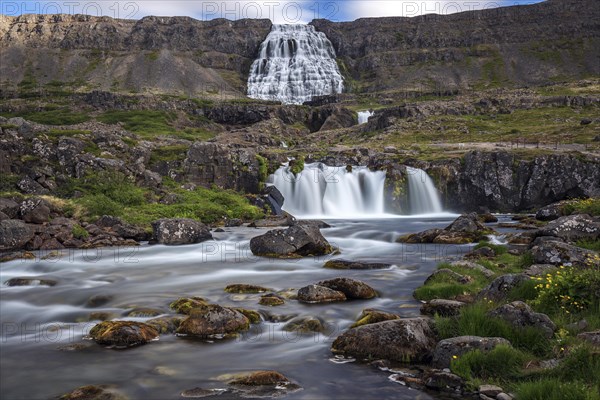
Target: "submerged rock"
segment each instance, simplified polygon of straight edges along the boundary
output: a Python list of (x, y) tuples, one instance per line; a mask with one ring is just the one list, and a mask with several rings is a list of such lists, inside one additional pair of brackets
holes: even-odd
[(476, 213), (471, 214), (461, 215), (447, 227), (443, 229), (432, 229), (417, 233), (402, 236), (397, 239), (398, 242), (407, 243), (426, 243), (449, 244), (464, 244), (476, 242), (482, 238), (493, 231), (481, 223)]
[(521, 301), (515, 301), (508, 304), (503, 305), (495, 309), (488, 313), (491, 317), (496, 317), (506, 321), (515, 327), (522, 329), (526, 327), (533, 327), (543, 332), (547, 338), (552, 338), (557, 327), (547, 315), (535, 312), (529, 305)]
[(89, 333), (90, 337), (99, 344), (113, 346), (120, 348), (131, 347), (144, 344), (158, 337), (158, 331), (152, 326), (141, 322), (125, 321), (105, 321), (91, 328)]
[(302, 389), (300, 386), (292, 382), (281, 373), (274, 371), (257, 371), (249, 374), (240, 376), (228, 383), (232, 388), (232, 392), (243, 398), (249, 398), (272, 397), (270, 398), (282, 397), (294, 392)]
[(260, 323), (262, 319), (260, 314), (256, 311), (242, 308), (232, 308), (235, 310), (239, 312), (244, 315), (248, 319), (251, 324), (258, 324)]
[(352, 328), (375, 323), (386, 321), (399, 319), (401, 317), (395, 314), (373, 309), (366, 309), (362, 311), (357, 320), (351, 327)]
[(346, 296), (342, 292), (331, 289), (323, 286), (315, 285), (310, 285), (302, 288), (298, 290), (298, 299), (300, 302), (313, 303), (320, 303), (338, 301), (346, 301)]
[(260, 305), (271, 306), (277, 306), (285, 304), (285, 303), (284, 299), (274, 294), (267, 294), (269, 295), (264, 295), (260, 297), (259, 303)]
[(370, 299), (376, 297), (377, 295), (376, 291), (371, 287), (365, 283), (361, 281), (349, 278), (342, 277), (318, 282), (317, 285), (326, 287), (336, 291), (341, 292), (345, 295), (347, 299)]
[(170, 334), (175, 333), (177, 329), (185, 317), (177, 316), (165, 316), (151, 319), (145, 322), (149, 325), (153, 327), (161, 334)]
[(211, 240), (212, 236), (207, 226), (200, 222), (192, 219), (181, 218), (179, 219), (163, 219), (152, 222), (153, 236), (154, 240), (159, 244), (174, 245), (178, 245), (199, 243), (207, 240)]
[(262, 385), (277, 385), (280, 383), (286, 383), (290, 381), (282, 374), (275, 371), (257, 371), (246, 375), (242, 376), (230, 382), (230, 384), (237, 385), (255, 386)]
[(309, 225), (294, 225), (287, 229), (283, 230), (272, 230), (262, 235), (252, 238), (250, 242), (250, 249), (254, 255), (280, 258), (293, 257), (316, 256), (329, 254), (333, 252), (333, 248), (322, 235), (317, 227)]
[(165, 313), (161, 310), (149, 308), (136, 308), (126, 313), (126, 316), (136, 318), (140, 318), (155, 317)]
[(357, 261), (353, 261), (341, 259), (337, 259), (333, 260), (329, 260), (324, 264), (324, 268), (333, 269), (340, 269), (344, 270), (349, 269), (363, 270), (378, 269), (384, 269), (389, 268), (393, 265), (382, 263), (374, 263)]
[(324, 332), (326, 328), (324, 323), (320, 319), (316, 317), (308, 316), (310, 317), (298, 317), (291, 320), (283, 326), (282, 330), (286, 331), (304, 333), (318, 332), (320, 333)]
[(192, 310), (189, 317), (182, 321), (176, 332), (181, 335), (195, 336), (200, 337), (211, 337), (221, 335), (228, 335), (247, 330), (249, 328), (250, 322), (246, 316), (236, 310), (224, 307), (214, 304), (209, 304)]
[(346, 331), (335, 340), (331, 349), (333, 353), (356, 357), (361, 359), (380, 358), (392, 361), (417, 363), (430, 361), (435, 344), (435, 333), (429, 320), (424, 318), (411, 318), (392, 320), (360, 326)]
[(244, 294), (259, 293), (264, 293), (270, 290), (260, 286), (248, 284), (232, 284), (225, 287), (225, 292), (232, 293)]
[(127, 400), (127, 397), (111, 388), (104, 385), (89, 385), (80, 387), (68, 393), (63, 395), (58, 398), (60, 400)]
[(433, 353), (432, 365), (437, 368), (449, 368), (453, 357), (458, 357), (470, 351), (477, 349), (485, 352), (490, 351), (500, 344), (506, 345), (510, 345), (509, 341), (503, 338), (495, 337), (461, 336), (442, 340), (438, 342)]
[(21, 277), (17, 278), (12, 278), (4, 283), (8, 286), (55, 286), (57, 283), (57, 281), (49, 279), (37, 279), (33, 277)]

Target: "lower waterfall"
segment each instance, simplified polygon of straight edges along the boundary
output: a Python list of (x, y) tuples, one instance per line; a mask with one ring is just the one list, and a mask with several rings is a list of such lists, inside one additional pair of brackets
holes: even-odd
[[(282, 209), (297, 217), (318, 216), (324, 218), (338, 218), (391, 217), (385, 211), (385, 183), (386, 175), (385, 171), (372, 171), (363, 166), (343, 167), (333, 167), (320, 163), (306, 164), (304, 170), (297, 175), (292, 174), (288, 165), (279, 168), (274, 174), (270, 176), (268, 184), (276, 186), (284, 197), (285, 201)], [(407, 172), (408, 214), (438, 214), (443, 213), (439, 194), (432, 181), (425, 171), (407, 166)]]
[(271, 178), (271, 183), (277, 187), (285, 198), (283, 209), (293, 215), (298, 216), (358, 217), (383, 215), (385, 211), (384, 196), (384, 185), (386, 173), (382, 171), (371, 171), (365, 167), (352, 167), (351, 171), (343, 167), (331, 167), (321, 163), (305, 164), (305, 169), (296, 176), (290, 170), (287, 166), (279, 168)]
[(408, 179), (408, 201), (411, 214), (425, 214), (440, 213), (443, 211), (438, 191), (437, 191), (432, 180), (426, 172), (420, 169), (411, 167), (406, 167)]

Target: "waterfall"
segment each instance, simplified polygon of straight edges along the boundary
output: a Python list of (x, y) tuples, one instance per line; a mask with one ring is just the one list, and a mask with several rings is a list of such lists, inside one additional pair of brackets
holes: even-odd
[(272, 29), (260, 48), (260, 52), (258, 57), (251, 66), (248, 82), (248, 97), (256, 99), (280, 101), (285, 104), (301, 104), (317, 96), (341, 93), (343, 89), (343, 78), (339, 71), (333, 46), (324, 33), (316, 31), (313, 25), (273, 25)]
[(270, 183), (276, 186), (284, 196), (285, 200), (283, 209), (295, 216), (319, 216), (353, 218), (358, 217), (384, 215), (384, 185), (386, 173), (382, 171), (371, 171), (365, 167), (352, 167), (351, 171), (344, 167), (331, 167), (321, 163), (306, 164), (304, 171), (296, 176), (291, 172), (288, 166), (280, 167), (270, 179)]
[(358, 123), (361, 124), (367, 123), (370, 117), (374, 115), (374, 111), (370, 111), (366, 110), (368, 111), (360, 111), (356, 114), (358, 114)]
[(411, 214), (419, 214), (442, 213), (442, 208), (441, 203), (437, 189), (436, 189), (432, 180), (426, 172), (418, 168), (406, 167), (408, 179), (408, 200)]

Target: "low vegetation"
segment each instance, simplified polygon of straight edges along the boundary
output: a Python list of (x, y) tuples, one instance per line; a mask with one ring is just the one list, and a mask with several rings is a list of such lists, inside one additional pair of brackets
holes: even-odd
[[(476, 262), (494, 272), (495, 276), (487, 278), (475, 270), (469, 270), (448, 264), (441, 264), (439, 268), (449, 269), (459, 274), (472, 277), (467, 283), (452, 282), (451, 274), (440, 274), (440, 278), (431, 279), (415, 292), (415, 297), (423, 299), (460, 297), (470, 302), (457, 316), (449, 317), (435, 316), (435, 324), (440, 339), (468, 335), (506, 338), (512, 345), (500, 345), (490, 352), (475, 350), (453, 358), (450, 370), (465, 379), (469, 388), (474, 389), (483, 383), (496, 384), (516, 394), (519, 400), (573, 399), (600, 400), (600, 349), (593, 347), (578, 337), (577, 323), (585, 319), (588, 331), (600, 329), (600, 257), (590, 258), (584, 268), (560, 266), (542, 276), (534, 277), (511, 290), (503, 301), (495, 301), (485, 298), (476, 299), (473, 295), (498, 275), (521, 272), (533, 263), (531, 255), (527, 254), (516, 256), (509, 254), (503, 246), (492, 246), (488, 243), (482, 242), (475, 247), (489, 246), (494, 249), (496, 256), (490, 259), (480, 259)], [(489, 312), (501, 305), (514, 300), (526, 301), (536, 312), (546, 313), (557, 326), (557, 330), (553, 337), (547, 337), (542, 331), (532, 327), (518, 328), (498, 317), (492, 317)], [(553, 367), (541, 368), (541, 360), (557, 359), (558, 364)], [(576, 202), (577, 207), (588, 207), (593, 201)]]

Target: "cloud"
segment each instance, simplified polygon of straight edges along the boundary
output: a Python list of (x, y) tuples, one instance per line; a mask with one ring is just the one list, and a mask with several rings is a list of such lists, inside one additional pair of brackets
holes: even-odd
[(234, 1), (178, 0), (168, 1), (140, 0), (136, 1), (124, 0), (42, 1), (17, 1), (3, 0), (1, 12), (6, 15), (17, 15), (27, 13), (81, 13), (93, 15), (104, 15), (118, 18), (137, 19), (150, 15), (161, 16), (189, 16), (197, 19), (208, 20), (216, 18), (238, 19), (247, 18), (269, 18), (275, 23), (306, 23), (318, 17), (335, 21), (347, 21), (366, 17), (399, 16), (409, 17), (424, 14), (446, 14), (477, 9), (534, 3), (542, 0), (455, 1), (447, 0), (434, 1), (430, 0), (299, 0), (295, 1), (285, 0)]

